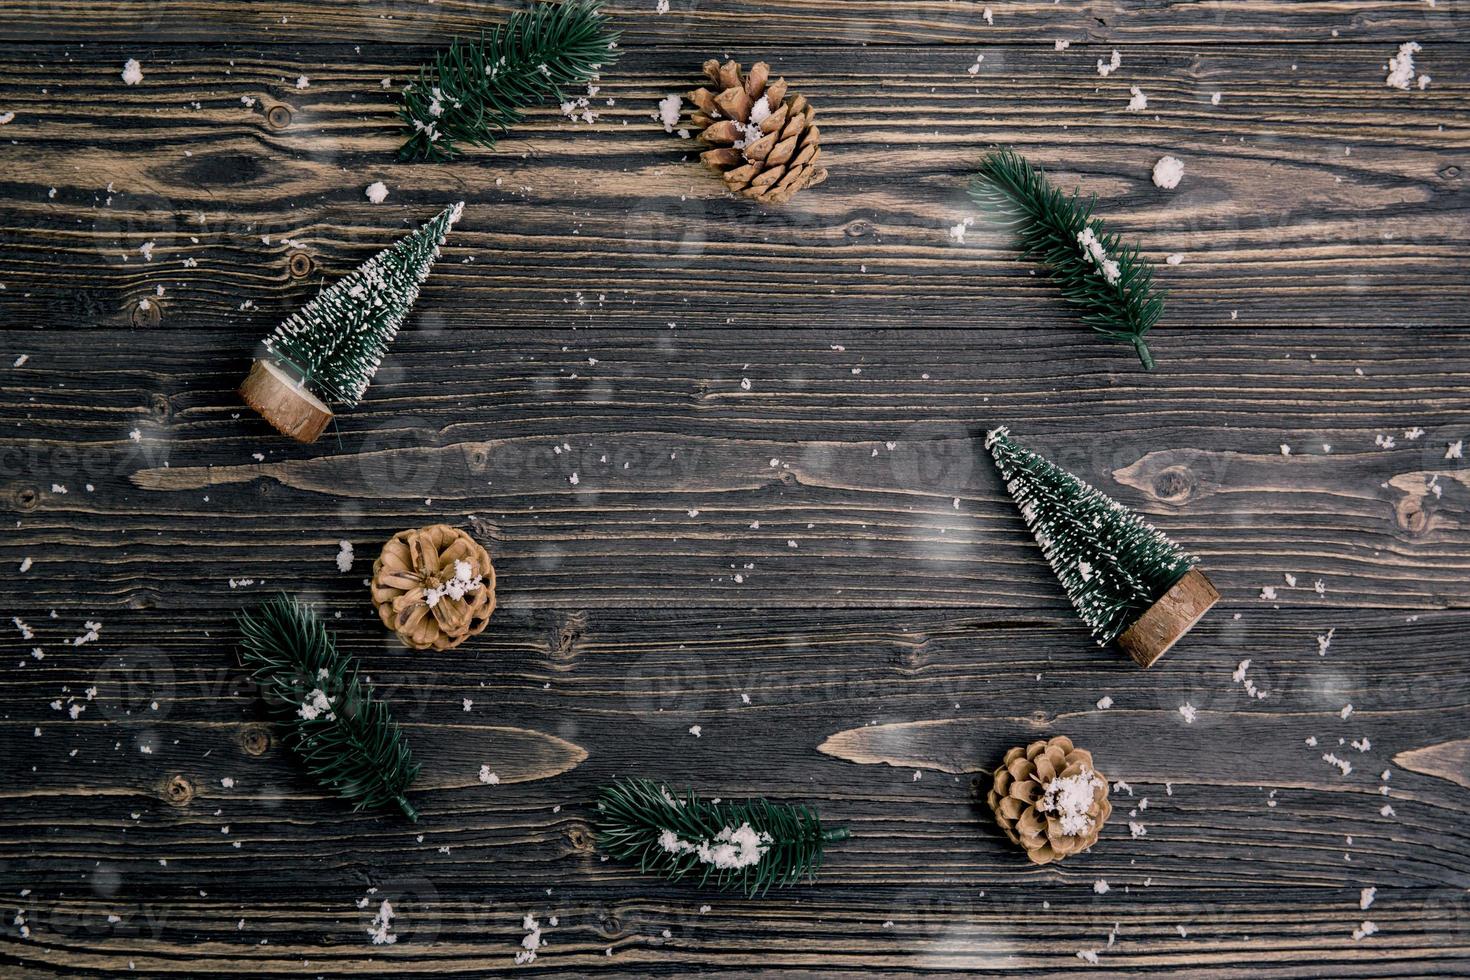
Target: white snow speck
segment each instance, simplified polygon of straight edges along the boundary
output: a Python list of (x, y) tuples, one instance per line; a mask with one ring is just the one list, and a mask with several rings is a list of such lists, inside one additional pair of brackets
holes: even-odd
[(128, 59), (125, 63), (121, 76), (122, 80), (129, 86), (137, 84), (141, 82), (144, 76), (139, 62), (135, 59)]
[(1153, 183), (1159, 188), (1172, 190), (1178, 186), (1183, 175), (1185, 165), (1178, 158), (1166, 155), (1157, 161), (1152, 172)]
[(388, 189), (383, 181), (377, 181), (365, 187), (365, 195), (372, 204), (382, 204), (388, 197)]
[(672, 94), (661, 100), (658, 104), (657, 118), (664, 127), (666, 132), (672, 133), (679, 123), (682, 112), (682, 99), (678, 94)]

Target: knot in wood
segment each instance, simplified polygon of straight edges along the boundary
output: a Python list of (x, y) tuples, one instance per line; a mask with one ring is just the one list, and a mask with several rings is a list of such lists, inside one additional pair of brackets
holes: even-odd
[(167, 780), (164, 786), (164, 798), (172, 805), (182, 807), (190, 803), (194, 797), (195, 791), (193, 784), (184, 776), (180, 774), (175, 774)]
[(130, 313), (130, 321), (134, 327), (155, 327), (160, 325), (162, 316), (161, 307), (156, 300), (144, 298), (135, 303)]
[(165, 421), (171, 416), (172, 409), (168, 398), (160, 393), (154, 393), (149, 400), (149, 413), (160, 422)]
[(292, 122), (292, 115), (289, 109), (283, 105), (274, 105), (266, 113), (266, 120), (269, 127), (277, 130), (286, 128)]
[(595, 851), (595, 840), (589, 829), (581, 825), (575, 825), (568, 830), (567, 835), (571, 847), (576, 851), (589, 854)]
[(1398, 525), (1413, 535), (1421, 535), (1429, 528), (1429, 515), (1423, 508), (1419, 499), (1415, 498), (1405, 498), (1396, 507), (1396, 514)]
[(266, 729), (261, 726), (249, 726), (242, 732), (239, 740), (242, 750), (250, 756), (262, 756), (270, 747), (270, 737)]
[(844, 228), (844, 232), (846, 236), (853, 238), (863, 237), (873, 233), (875, 229), (874, 225), (869, 221), (865, 219), (857, 219), (847, 224)]
[(621, 934), (623, 929), (623, 925), (619, 917), (612, 913), (608, 913), (604, 912), (599, 914), (598, 920), (601, 933), (606, 937), (615, 937)]
[(289, 275), (293, 278), (303, 278), (312, 272), (313, 264), (312, 259), (306, 252), (296, 251), (288, 255), (287, 268)]
[(1155, 496), (1164, 501), (1179, 502), (1188, 498), (1195, 490), (1197, 482), (1192, 471), (1183, 466), (1171, 466), (1159, 472), (1154, 478), (1153, 489)]
[(17, 510), (30, 511), (35, 509), (39, 504), (40, 495), (38, 489), (34, 487), (21, 487), (14, 494), (14, 499)]

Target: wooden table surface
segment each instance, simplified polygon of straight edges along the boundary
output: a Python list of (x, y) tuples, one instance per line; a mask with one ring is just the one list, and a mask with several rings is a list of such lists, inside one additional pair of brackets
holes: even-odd
[[(1420, 977), (1470, 974), (1470, 469), (1450, 450), (1470, 437), (1470, 1), (990, 2), (963, 0), (677, 0), (613, 5), (626, 56), (602, 82), (591, 126), (541, 109), (498, 148), (443, 165), (398, 165), (395, 91), (435, 49), (511, 6), (467, 0), (2, 0), (0, 284), (0, 497), (14, 524), (0, 542), (8, 633), (0, 682), (0, 970), (6, 977), (537, 973), (560, 977), (1057, 975), (1079, 971), (1206, 977)], [(1148, 517), (1200, 556), (1224, 600), (1184, 642), (1147, 673), (1089, 641), (983, 454), (982, 431), (998, 423)], [(415, 796), (422, 822), (354, 813), (316, 789), (271, 735), (234, 661), (232, 615), (282, 589), (316, 600), (391, 701), (424, 765)], [(455, 199), (467, 211), (364, 402), (315, 446), (291, 444), (242, 406), (234, 392), (258, 339), (317, 290)], [(723, 796), (806, 801), (851, 830), (815, 883), (755, 901), (663, 882), (599, 859), (590, 839), (591, 793), (616, 774), (642, 774)], [(965, 180), (984, 149), (1005, 142), (1099, 199), (1098, 210), (1156, 261), (1170, 300), (1153, 341), (1157, 372), (1078, 326), (1049, 284), (971, 206)], [(659, 98), (694, 86), (703, 59), (768, 60), (817, 106), (832, 177), (778, 210), (731, 198), (653, 118)], [(375, 620), (364, 583), (381, 542), (397, 530), (440, 521), (473, 530), (495, 556), (501, 605), (484, 636), (449, 654), (405, 653)], [(1114, 787), (1115, 815), (1094, 850), (1055, 866), (1031, 867), (970, 796), (1007, 747), (1061, 732), (1092, 749)], [(1385, 62), (1411, 40), (1428, 88), (1388, 88)], [(1186, 164), (1177, 190), (1156, 189), (1149, 171), (1166, 152)], [(537, 961), (516, 967), (527, 912), (544, 930)], [(389, 899), (397, 944), (370, 944), (370, 918)]]

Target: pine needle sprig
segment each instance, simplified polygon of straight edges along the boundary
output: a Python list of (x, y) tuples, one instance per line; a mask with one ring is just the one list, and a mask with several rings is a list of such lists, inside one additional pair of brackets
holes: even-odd
[(1146, 370), (1152, 370), (1155, 363), (1144, 339), (1162, 314), (1165, 293), (1154, 290), (1152, 267), (1134, 244), (1123, 245), (1117, 234), (1107, 231), (1101, 220), (1092, 216), (1096, 198), (1081, 199), (1076, 191), (1067, 196), (1051, 185), (1045, 174), (1012, 149), (1004, 149), (987, 155), (970, 185), (971, 199), (1017, 233), (1023, 253), (1045, 264), (1068, 302), (1079, 310), (1083, 323), (1107, 338), (1132, 345)]
[(616, 61), (618, 34), (607, 30), (607, 20), (598, 0), (573, 0), (562, 4), (538, 3), (532, 10), (513, 12), (505, 23), (485, 30), (478, 41), (457, 39), (419, 72), (419, 78), (404, 90), (400, 117), (412, 132), (397, 154), (400, 160), (450, 161), (463, 153), (459, 143), (494, 148), (498, 137), (523, 120), (524, 108), (550, 100), (563, 101), (563, 87), (586, 85), (596, 79), (601, 68)]
[(804, 806), (775, 803), (760, 798), (736, 802), (707, 802), (688, 789), (683, 797), (676, 797), (664, 784), (645, 779), (624, 778), (600, 788), (597, 804), (598, 845), (614, 859), (637, 865), (641, 871), (657, 873), (673, 881), (697, 878), (696, 886), (710, 885), (722, 890), (738, 888), (748, 897), (763, 895), (773, 886), (782, 887), (813, 878), (823, 862), (825, 844), (847, 839), (851, 833), (843, 827), (824, 829), (816, 813)]
[(371, 684), (360, 677), (356, 660), (337, 651), (334, 637), (310, 608), (284, 593), (264, 603), (255, 613), (240, 613), (236, 619), (244, 637), (239, 649), (242, 665), (249, 671), (274, 719), (286, 729), (285, 742), (301, 757), (309, 773), (327, 788), (353, 803), (354, 811), (395, 806), (415, 822), (419, 816), (405, 794), (419, 770), (405, 738), (384, 702), (375, 698)]

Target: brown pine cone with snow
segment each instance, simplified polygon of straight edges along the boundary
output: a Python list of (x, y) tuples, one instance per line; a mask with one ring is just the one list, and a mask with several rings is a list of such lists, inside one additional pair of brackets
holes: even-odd
[(995, 772), (987, 800), (1002, 830), (1014, 842), (1022, 846), (1033, 863), (1046, 864), (1091, 848), (1111, 813), (1108, 781), (1102, 773), (1095, 771), (1090, 753), (1074, 747), (1069, 738), (1061, 736), (1010, 749)]
[(740, 65), (732, 60), (722, 65), (712, 58), (702, 68), (717, 91), (701, 87), (689, 95), (697, 108), (692, 117), (693, 125), (701, 130), (700, 139), (713, 148), (701, 153), (703, 163), (720, 173), (731, 191), (767, 204), (785, 204), (798, 190), (821, 183), (829, 173), (820, 163), (820, 132), (814, 121), (814, 110), (801, 95), (788, 95), (784, 78), (769, 81), (769, 66), (764, 62), (755, 63), (748, 74), (742, 75)]
[(397, 532), (385, 545), (375, 563), (371, 585), (372, 597), (382, 622), (410, 648), (444, 650), (456, 647), (466, 639), (483, 631), (495, 607), (495, 572), (485, 549), (466, 532), (443, 524)]

